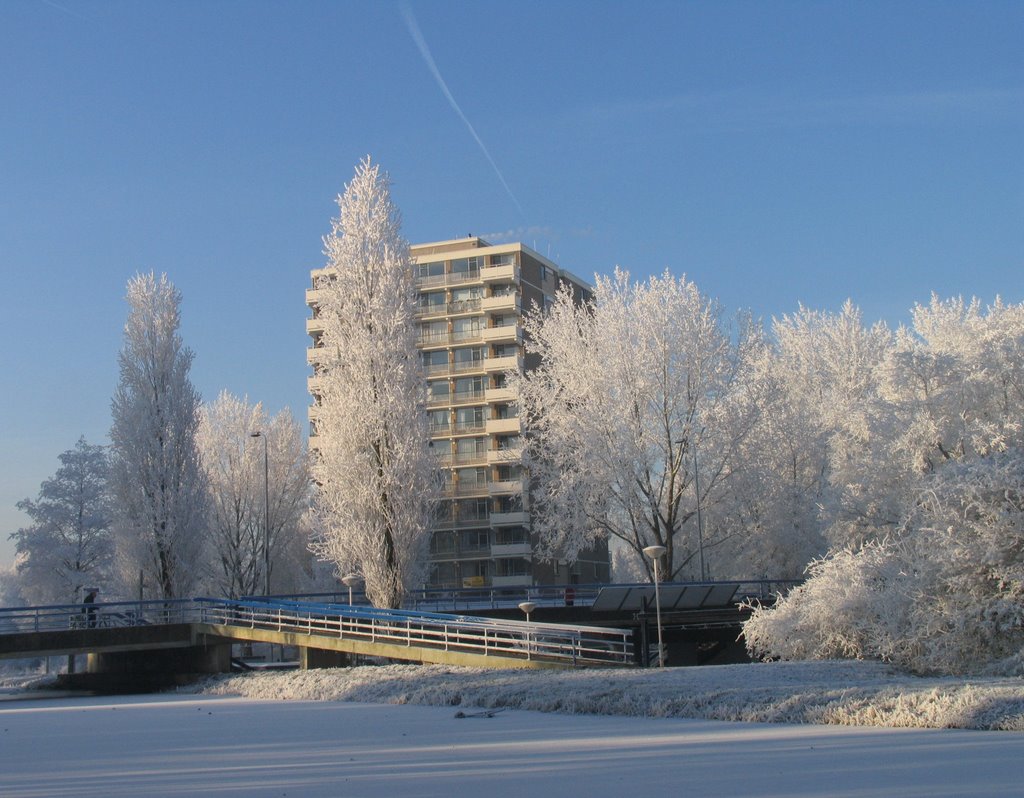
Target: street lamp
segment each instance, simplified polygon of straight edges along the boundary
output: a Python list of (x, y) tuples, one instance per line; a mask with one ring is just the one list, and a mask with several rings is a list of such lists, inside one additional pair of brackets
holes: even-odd
[(703, 582), (707, 580), (705, 565), (703, 537), (703, 530), (700, 501), (699, 481), (698, 472), (697, 449), (695, 444), (693, 448), (694, 458), (694, 479), (698, 533), (699, 557), (701, 580)]
[(348, 589), (349, 606), (353, 606), (353, 589), (354, 587), (363, 583), (363, 577), (355, 573), (350, 573), (343, 577), (341, 581), (345, 584)]
[[(532, 601), (523, 601), (518, 604), (519, 609), (524, 612), (528, 625), (530, 620), (530, 615), (536, 608), (536, 603)], [(531, 659), (532, 635), (530, 628), (528, 627), (526, 632), (527, 636), (527, 660)]]
[(654, 570), (655, 595), (656, 601), (656, 614), (658, 633), (658, 651), (659, 667), (664, 668), (665, 664), (664, 650), (662, 638), (662, 628), (660, 608), (660, 595), (659, 560), (667, 551), (666, 547), (659, 545), (651, 545), (643, 549), (643, 553), (653, 562)]
[(270, 536), (269, 513), (269, 479), (268, 456), (268, 440), (266, 435), (260, 431), (252, 432), (250, 437), (263, 439), (264, 445), (264, 481), (265, 493), (264, 524), (264, 596), (270, 596)]

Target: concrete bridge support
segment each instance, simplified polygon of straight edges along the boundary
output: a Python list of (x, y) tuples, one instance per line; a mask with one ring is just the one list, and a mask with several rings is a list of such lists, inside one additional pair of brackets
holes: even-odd
[(348, 653), (340, 651), (320, 649), (306, 646), (299, 647), (300, 665), (302, 670), (346, 667), (351, 664)]
[(231, 644), (199, 645), (183, 648), (94, 653), (87, 654), (86, 673), (68, 674), (63, 681), (71, 688), (96, 690), (102, 692), (141, 692), (158, 689), (189, 680), (191, 675), (229, 672), (231, 668)]

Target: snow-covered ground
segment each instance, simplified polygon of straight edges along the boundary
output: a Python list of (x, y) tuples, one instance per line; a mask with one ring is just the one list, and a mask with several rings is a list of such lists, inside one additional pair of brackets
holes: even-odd
[(436, 666), (401, 665), (216, 677), (193, 688), (213, 695), (238, 695), (256, 699), (335, 700), (378, 703), (511, 708), (547, 712), (761, 722), (807, 723), (930, 728), (994, 729), (1024, 731), (1024, 678), (915, 678), (878, 662), (835, 661), (831, 662), (792, 662), (639, 670), (597, 669), (541, 671), (502, 671)]
[[(186, 692), (117, 698), (8, 695), (0, 704), (0, 796), (19, 796), (466, 796), (507, 797), (669, 795), (714, 796), (974, 796), (1022, 794), (1024, 734), (953, 729), (899, 729), (800, 722), (754, 723), (682, 718), (679, 714), (761, 715), (776, 720), (865, 720), (945, 717), (962, 725), (1021, 726), (1024, 685), (1020, 680), (915, 680), (867, 663), (795, 663), (656, 671), (487, 672), (438, 667), (396, 666), (222, 677)], [(483, 705), (513, 707), (479, 717)], [(885, 706), (865, 708), (886, 694)]]

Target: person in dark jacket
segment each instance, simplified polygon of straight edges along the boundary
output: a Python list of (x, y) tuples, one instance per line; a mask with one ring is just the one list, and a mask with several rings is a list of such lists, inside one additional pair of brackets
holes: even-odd
[(94, 605), (99, 590), (95, 588), (89, 588), (83, 602), (84, 604), (88, 605), (84, 610), (87, 617), (87, 626), (94, 629), (96, 625), (96, 609)]

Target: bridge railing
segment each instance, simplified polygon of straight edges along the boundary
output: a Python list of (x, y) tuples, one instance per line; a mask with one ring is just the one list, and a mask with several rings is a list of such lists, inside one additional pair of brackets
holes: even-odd
[(88, 628), (124, 627), (160, 624), (187, 623), (197, 621), (200, 615), (198, 606), (193, 599), (177, 600), (159, 600), (65, 604), (0, 608), (0, 634), (23, 632), (41, 632)]
[(202, 599), (203, 622), (218, 625), (234, 626), (391, 645), (550, 661), (575, 665), (598, 664), (632, 664), (633, 658), (632, 631), (599, 627), (534, 623), (398, 610), (384, 610), (344, 605), (264, 600), (240, 601)]

